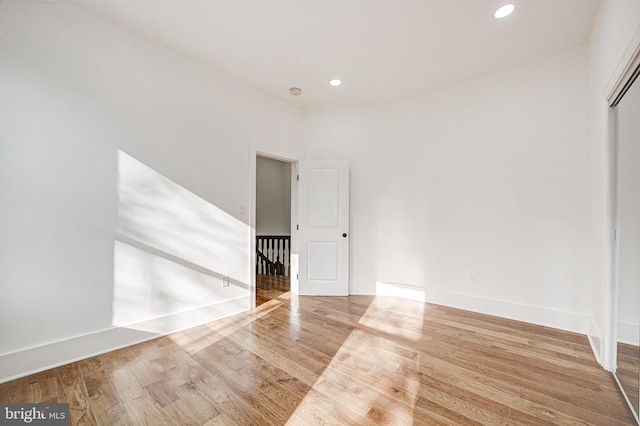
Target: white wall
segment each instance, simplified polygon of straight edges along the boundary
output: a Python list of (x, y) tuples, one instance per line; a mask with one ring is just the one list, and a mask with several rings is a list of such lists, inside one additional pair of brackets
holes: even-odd
[(290, 235), (291, 231), (291, 164), (269, 158), (258, 156), (256, 163), (256, 235)]
[(572, 330), (586, 332), (589, 303), (589, 169), (586, 126), (587, 58), (585, 46), (496, 73), (463, 82), (445, 89), (406, 100), (376, 106), (306, 112), (308, 139), (307, 158), (345, 158), (351, 161), (351, 250), (354, 258), (351, 267), (351, 292), (371, 294), (390, 288), (422, 292), (425, 300)]
[[(256, 142), (295, 154), (301, 135), (301, 112), (207, 67), (77, 7), (9, 0), (0, 2), (0, 206), (0, 381), (250, 308), (250, 177), (250, 147)], [(131, 317), (128, 302), (149, 295), (144, 315)], [(207, 224), (220, 227), (219, 232), (197, 233)], [(229, 276), (232, 285), (222, 289), (221, 277)], [(247, 205), (246, 215), (238, 216), (238, 205)], [(113, 326), (132, 322), (125, 329)]]
[(612, 349), (615, 344), (611, 298), (611, 291), (607, 250), (611, 236), (607, 214), (609, 203), (607, 157), (607, 110), (606, 97), (620, 73), (620, 64), (629, 58), (628, 48), (633, 39), (637, 40), (640, 26), (640, 3), (634, 0), (603, 0), (591, 33), (588, 50), (589, 56), (589, 89), (588, 96), (590, 169), (589, 174), (591, 193), (591, 225), (590, 240), (592, 272), (590, 320), (588, 333), (596, 355), (605, 368), (610, 369), (614, 368), (615, 362)]
[(346, 108), (310, 111), (306, 112), (307, 137), (308, 141), (307, 158), (311, 160), (348, 159), (350, 166), (350, 218), (349, 222), (350, 262), (350, 281), (352, 294), (372, 294), (370, 285), (375, 282), (383, 265), (380, 261), (389, 251), (385, 243), (393, 220), (387, 213), (392, 194), (389, 190), (390, 175), (391, 169), (386, 164), (393, 147), (388, 137), (388, 109), (385, 104), (359, 108)]

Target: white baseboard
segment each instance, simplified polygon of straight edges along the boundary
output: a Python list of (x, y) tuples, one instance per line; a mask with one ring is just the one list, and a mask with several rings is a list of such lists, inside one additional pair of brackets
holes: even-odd
[(604, 367), (602, 360), (602, 334), (599, 328), (591, 317), (589, 319), (587, 335), (590, 344), (595, 357), (598, 363)]
[(640, 324), (636, 323), (629, 322), (623, 321), (618, 321), (617, 332), (618, 341), (622, 343), (635, 346), (639, 346), (640, 342)]
[(2, 383), (32, 374), (136, 344), (239, 313), (248, 310), (250, 306), (250, 295), (188, 311), (153, 319), (123, 327), (117, 327), (33, 348), (7, 354), (0, 356), (0, 383)]
[(357, 282), (351, 281), (350, 284), (349, 291), (350, 295), (360, 295), (367, 296), (376, 295), (376, 287), (375, 283), (369, 282)]
[(519, 303), (506, 300), (496, 299), (467, 294), (396, 283), (351, 283), (351, 294), (368, 295), (380, 295), (400, 297), (466, 310), (558, 329), (587, 335), (588, 329), (588, 315), (544, 307)]

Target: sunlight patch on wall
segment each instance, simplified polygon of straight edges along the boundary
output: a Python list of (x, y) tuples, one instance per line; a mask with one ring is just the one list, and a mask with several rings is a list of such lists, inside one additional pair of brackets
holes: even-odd
[[(250, 262), (249, 249), (250, 227), (120, 150), (118, 158), (119, 164), (118, 192), (119, 198), (117, 231), (115, 245), (113, 325), (126, 326), (236, 299), (250, 295)], [(223, 286), (223, 278), (228, 278), (229, 286)]]
[(393, 283), (389, 283), (378, 281), (376, 283), (376, 295), (381, 296), (390, 296), (403, 298), (422, 302), (426, 302), (426, 297), (424, 289), (422, 288)]

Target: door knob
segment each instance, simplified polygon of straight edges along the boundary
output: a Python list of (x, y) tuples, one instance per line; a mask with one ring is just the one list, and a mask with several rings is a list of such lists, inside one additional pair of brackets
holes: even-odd
[(342, 236), (346, 238), (347, 237), (347, 233), (343, 233)]

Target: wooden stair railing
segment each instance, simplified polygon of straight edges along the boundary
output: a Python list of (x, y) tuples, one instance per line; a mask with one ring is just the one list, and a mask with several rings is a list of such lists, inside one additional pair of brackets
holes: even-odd
[(290, 252), (290, 236), (256, 236), (256, 274), (289, 276), (289, 272), (290, 262), (289, 258)]
[(256, 273), (263, 275), (284, 275), (283, 266), (281, 262), (277, 261), (273, 262), (269, 259), (263, 254), (259, 251), (257, 251), (257, 258)]

